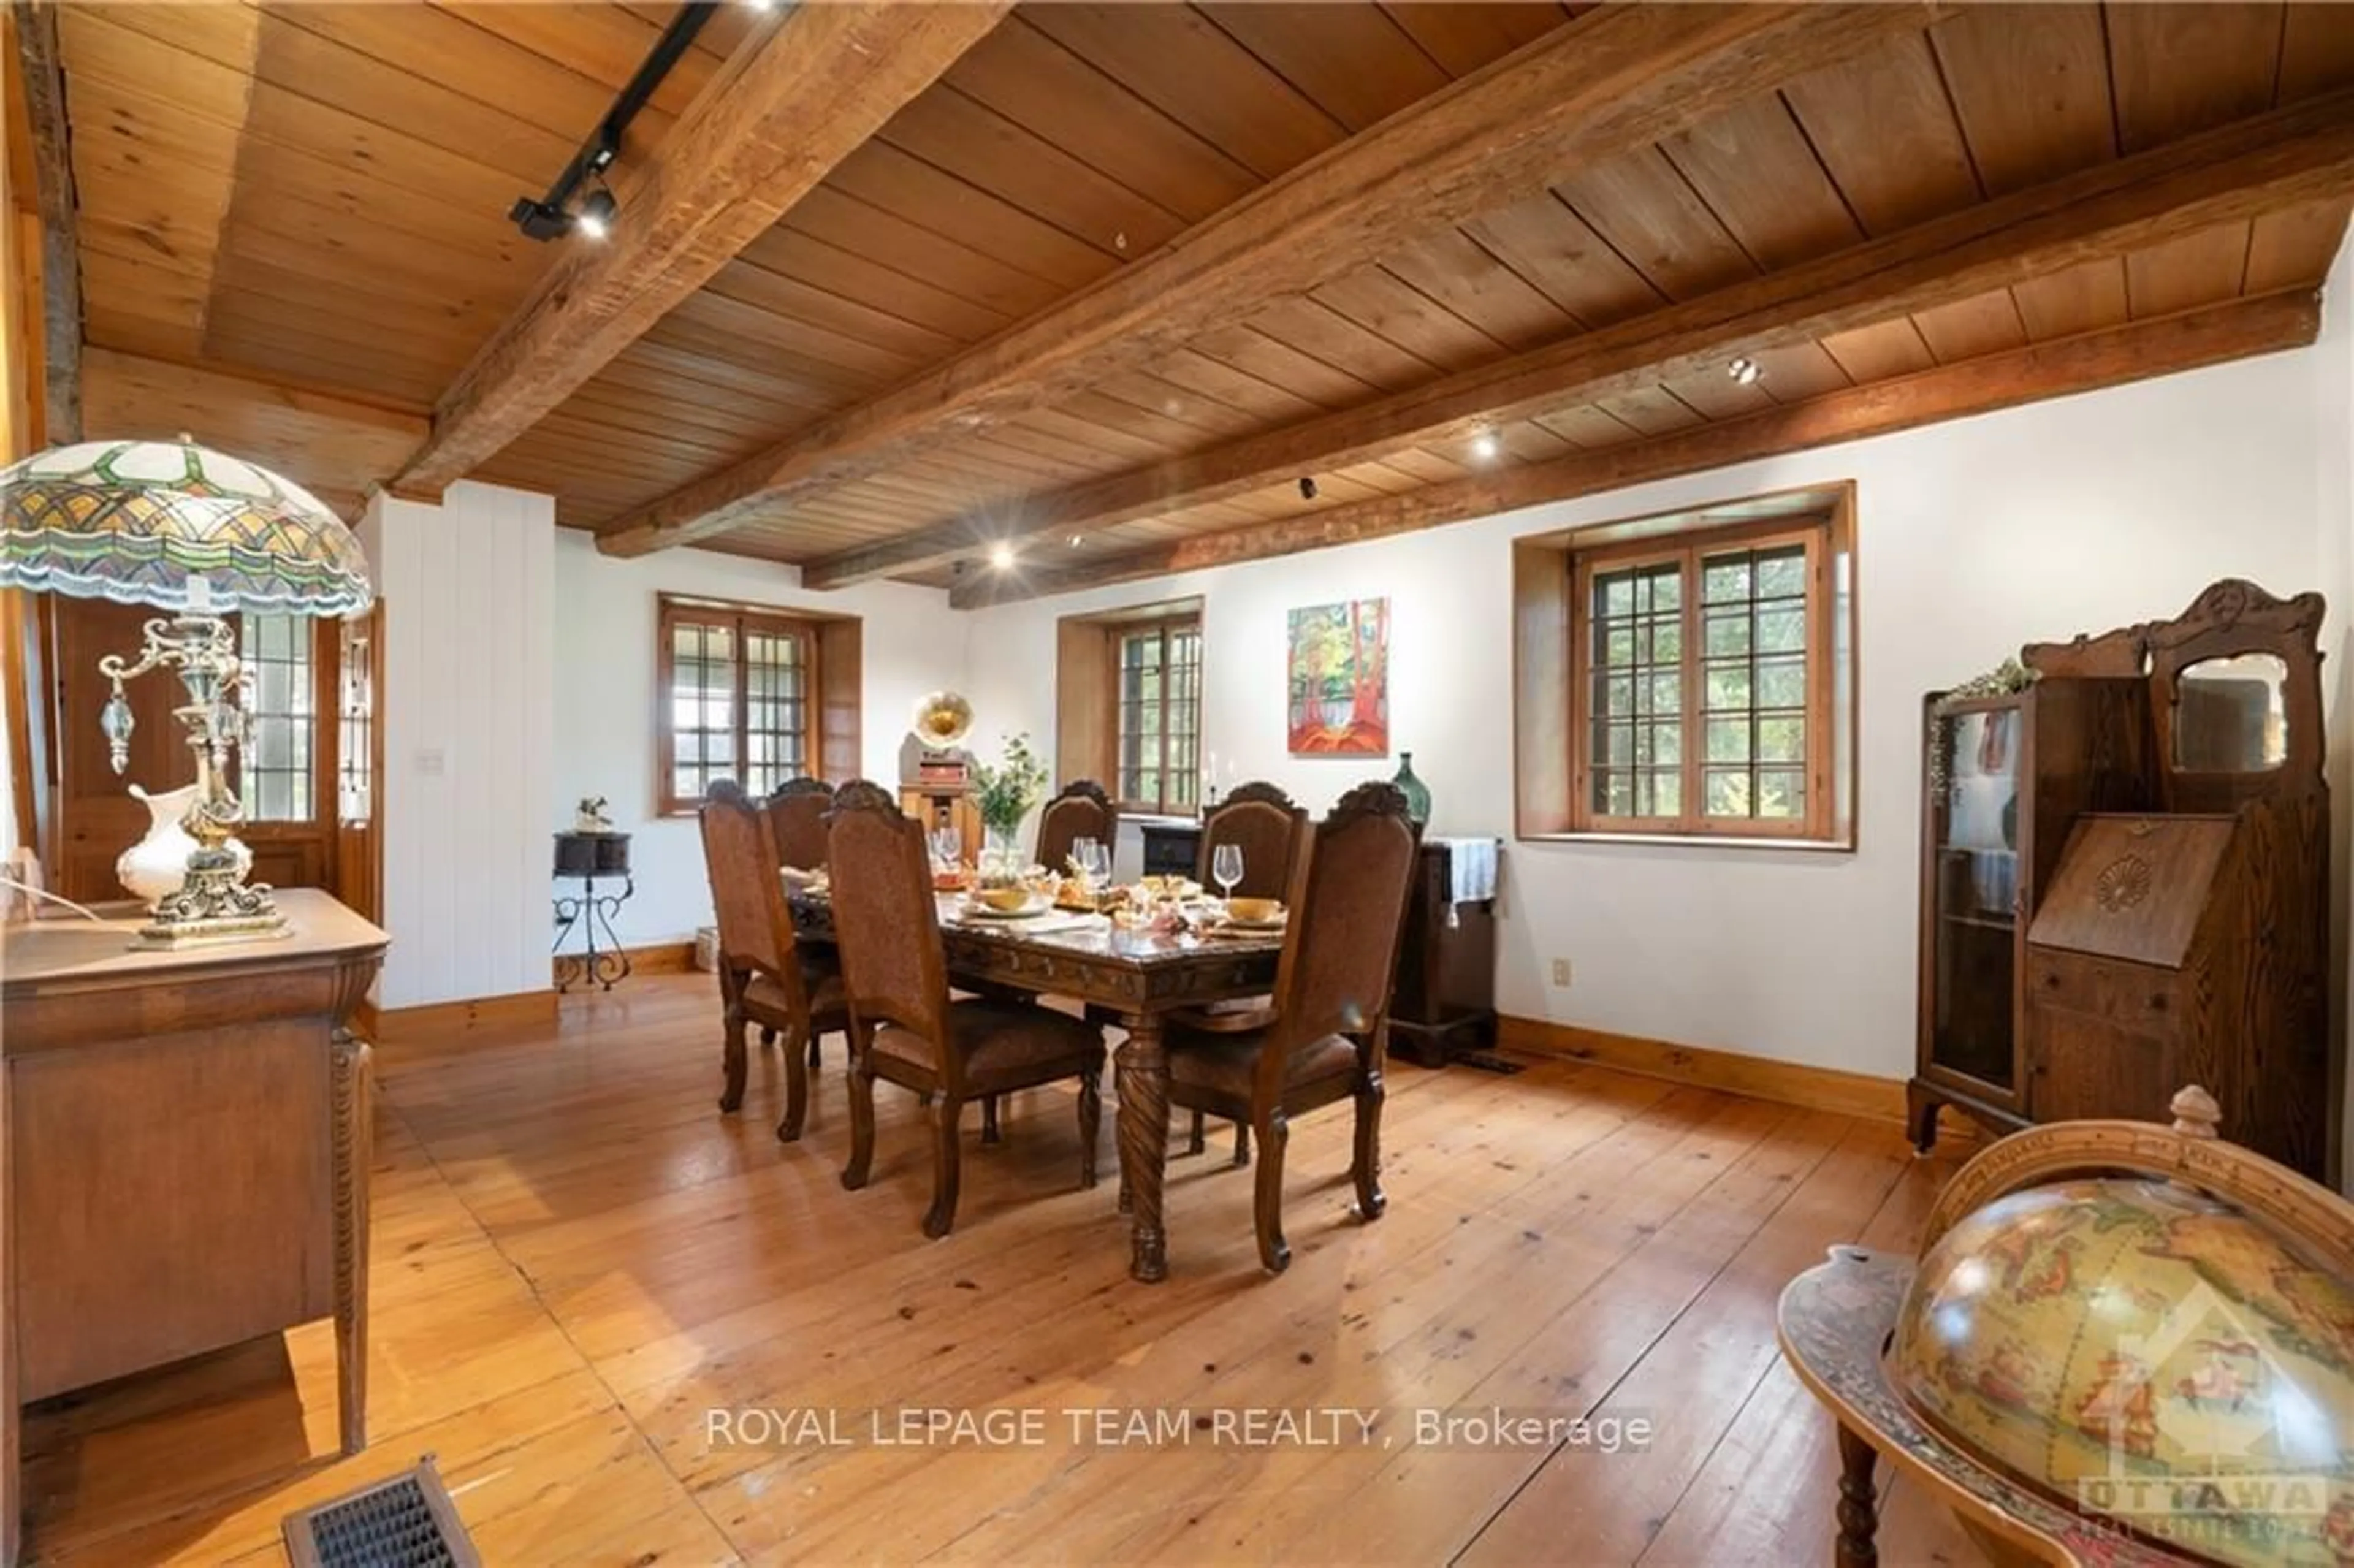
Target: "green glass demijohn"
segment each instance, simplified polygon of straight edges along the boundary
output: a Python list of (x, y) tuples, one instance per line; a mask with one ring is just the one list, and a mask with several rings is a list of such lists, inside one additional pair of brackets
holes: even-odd
[(1415, 773), (1411, 765), (1411, 752), (1400, 752), (1401, 766), (1392, 780), (1406, 798), (1409, 820), (1417, 825), (1426, 825), (1431, 813), (1432, 800), (1428, 788)]

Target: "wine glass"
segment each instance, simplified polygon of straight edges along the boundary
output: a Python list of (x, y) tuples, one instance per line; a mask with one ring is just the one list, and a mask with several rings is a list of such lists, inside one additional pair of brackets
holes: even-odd
[(1220, 886), (1224, 898), (1231, 902), (1234, 886), (1239, 884), (1246, 873), (1242, 847), (1238, 843), (1225, 842), (1215, 845), (1212, 864), (1213, 878)]
[(1088, 875), (1094, 853), (1097, 846), (1097, 841), (1091, 837), (1080, 837), (1074, 840), (1069, 853), (1069, 862), (1083, 883)]
[(943, 872), (954, 872), (960, 868), (961, 858), (961, 835), (952, 825), (935, 828), (930, 836), (930, 849), (935, 869)]
[(1109, 845), (1097, 841), (1087, 841), (1088, 845), (1082, 862), (1083, 873), (1091, 895), (1099, 895), (1109, 883), (1111, 869), (1111, 853)]

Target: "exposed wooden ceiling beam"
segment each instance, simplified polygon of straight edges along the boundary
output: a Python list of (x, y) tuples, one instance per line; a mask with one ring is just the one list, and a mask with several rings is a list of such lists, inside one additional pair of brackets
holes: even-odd
[(429, 423), (422, 414), (388, 409), (339, 396), (90, 346), (84, 352), (85, 411), (91, 428), (111, 437), (169, 439), (185, 431), (199, 441), (274, 470), (316, 492), (323, 501), (355, 517), (368, 490), (395, 471), (426, 434)]
[(627, 197), (607, 243), (571, 242), (517, 312), (482, 348), (437, 404), (432, 434), (395, 481), (400, 491), (435, 493), (506, 447), (720, 270), (995, 26), (1013, 0), (973, 0), (939, 5), (845, 2), (798, 5), (743, 44), (665, 136), (654, 165)]
[(2317, 294), (2299, 291), (2226, 303), (1997, 354), (1906, 376), (1851, 388), (1679, 433), (1343, 505), (1278, 522), (1197, 535), (1049, 573), (978, 573), (951, 590), (951, 605), (965, 609), (1352, 544), (1649, 482), (1906, 429), (2312, 344), (2321, 324)]
[(603, 530), (599, 548), (624, 556), (710, 537), (798, 497), (851, 482), (915, 454), (1060, 399), (1107, 376), (1146, 365), (1251, 303), (1305, 291), (1406, 241), (1542, 189), (1572, 171), (1651, 143), (1819, 68), (1867, 52), (1896, 31), (1926, 26), (1925, 7), (1806, 5), (1613, 5), (1587, 14), (1388, 119), (1232, 205), (1145, 259), (905, 385), (701, 479)]
[(1973, 297), (2098, 257), (2141, 248), (2354, 186), (2354, 90), (2258, 117), (1971, 207), (1825, 258), (1373, 402), (1167, 461), (994, 506), (986, 520), (955, 518), (805, 564), (803, 585), (825, 589), (924, 569), (1028, 536), (1085, 533), (1247, 493), (1303, 473), (1341, 470), (1414, 445), (1467, 440), (1481, 428), (1721, 367), (1730, 357), (1801, 343)]
[(17, 50), (16, 67), (31, 129), (36, 192), (41, 228), (43, 414), (47, 440), (53, 445), (80, 440), (83, 428), (81, 382), (82, 298), (69, 138), (55, 0), (10, 0)]

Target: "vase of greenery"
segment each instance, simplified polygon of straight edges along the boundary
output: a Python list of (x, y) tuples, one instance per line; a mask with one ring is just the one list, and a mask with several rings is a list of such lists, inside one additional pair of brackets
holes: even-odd
[(975, 761), (967, 768), (968, 790), (984, 829), (986, 843), (979, 866), (983, 883), (1000, 885), (1018, 880), (1024, 862), (1015, 840), (1021, 824), (1043, 796), (1049, 777), (1044, 765), (1031, 750), (1026, 734), (1016, 734), (1007, 745), (1002, 760), (995, 766)]

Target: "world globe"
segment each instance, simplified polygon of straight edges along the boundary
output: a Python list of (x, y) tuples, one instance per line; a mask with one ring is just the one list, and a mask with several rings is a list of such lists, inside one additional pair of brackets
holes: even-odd
[(1897, 1315), (1887, 1366), (1890, 1385), (1922, 1422), (1992, 1468), (2070, 1509), (2171, 1550), (2219, 1563), (2275, 1568), (2346, 1568), (2354, 1563), (2354, 1290), (2278, 1231), (2187, 1187), (2148, 1179), (2069, 1180), (2015, 1192), (1961, 1218), (1925, 1254)]

